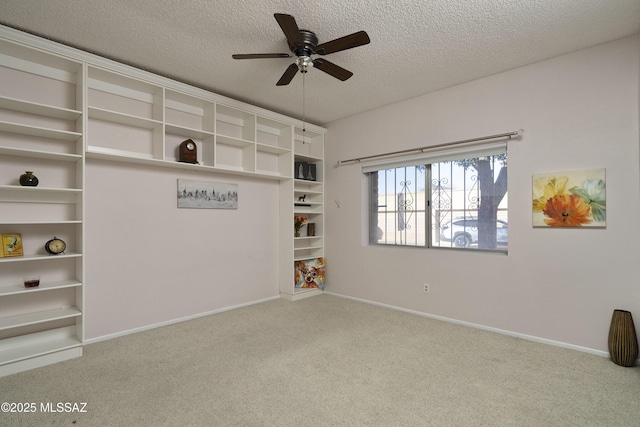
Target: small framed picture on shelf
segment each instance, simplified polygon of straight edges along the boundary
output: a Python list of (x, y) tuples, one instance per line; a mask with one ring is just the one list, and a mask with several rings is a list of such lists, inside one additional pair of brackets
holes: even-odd
[(1, 256), (6, 257), (12, 257), (23, 256), (23, 252), (22, 239), (21, 234), (2, 234), (2, 252)]
[(304, 162), (295, 162), (295, 179), (299, 179), (312, 181), (316, 181), (317, 177), (316, 172), (316, 164)]
[(326, 269), (325, 260), (322, 256), (318, 258), (296, 261), (295, 262), (295, 288), (316, 288), (324, 290), (325, 286), (325, 277)]

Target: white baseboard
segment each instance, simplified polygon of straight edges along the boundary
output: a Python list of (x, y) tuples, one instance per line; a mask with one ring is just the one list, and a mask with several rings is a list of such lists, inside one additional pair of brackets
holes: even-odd
[(458, 320), (441, 316), (435, 315), (391, 305), (363, 299), (335, 293), (326, 291), (325, 294), (348, 299), (360, 302), (413, 314), (424, 317), (479, 329), (493, 332), (504, 335), (520, 338), (526, 340), (554, 346), (574, 350), (599, 356), (609, 358), (610, 356), (608, 352), (558, 341), (551, 340), (534, 336), (501, 329)]
[(211, 311), (183, 317), (140, 327), (94, 338), (84, 340), (84, 344), (86, 345), (108, 340), (144, 331), (192, 320), (202, 317), (220, 313), (233, 310), (240, 308), (258, 304), (278, 299), (280, 299), (280, 295), (232, 306), (222, 308)]

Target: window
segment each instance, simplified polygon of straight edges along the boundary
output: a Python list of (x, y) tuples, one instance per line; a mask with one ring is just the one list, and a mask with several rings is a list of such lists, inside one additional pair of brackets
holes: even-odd
[(390, 162), (365, 165), (362, 171), (368, 174), (370, 202), (369, 215), (369, 240), (370, 244), (428, 247), (446, 247), (502, 251), (506, 252), (508, 240), (507, 153), (503, 142), (479, 149), (442, 152)]

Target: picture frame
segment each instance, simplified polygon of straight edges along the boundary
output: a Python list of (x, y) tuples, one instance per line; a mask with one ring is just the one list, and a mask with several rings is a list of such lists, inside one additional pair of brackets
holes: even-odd
[(184, 208), (207, 209), (238, 209), (238, 184), (198, 181), (179, 179), (177, 181), (177, 208)]
[(316, 168), (316, 164), (312, 163), (304, 162), (295, 162), (294, 173), (294, 178), (302, 180), (315, 181), (317, 180)]
[(606, 169), (599, 168), (532, 174), (532, 227), (606, 228)]
[(18, 232), (13, 234), (1, 234), (2, 246), (2, 257), (14, 257), (23, 256), (23, 252), (22, 237)]
[(321, 257), (310, 259), (295, 261), (295, 288), (299, 289), (303, 289), (307, 288), (324, 290), (325, 286), (325, 280), (326, 268), (325, 259)]

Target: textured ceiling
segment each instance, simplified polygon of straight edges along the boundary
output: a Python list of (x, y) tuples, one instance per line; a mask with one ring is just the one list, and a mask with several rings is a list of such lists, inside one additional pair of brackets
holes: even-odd
[(252, 0), (0, 0), (0, 23), (48, 38), (265, 108), (298, 118), (302, 117), (302, 75), (298, 74), (288, 86), (277, 87), (275, 83), (294, 58), (242, 60), (231, 59), (232, 53), (289, 53), (285, 37), (274, 18), (273, 13), (287, 13), (294, 16), (299, 27), (314, 31), (321, 43), (361, 30), (369, 33), (371, 44), (329, 55), (325, 58), (355, 73), (351, 79), (342, 82), (316, 69), (311, 69), (305, 76), (305, 116), (308, 121), (322, 125), (347, 116), (496, 73), (637, 33), (640, 29), (640, 0), (349, 0)]

